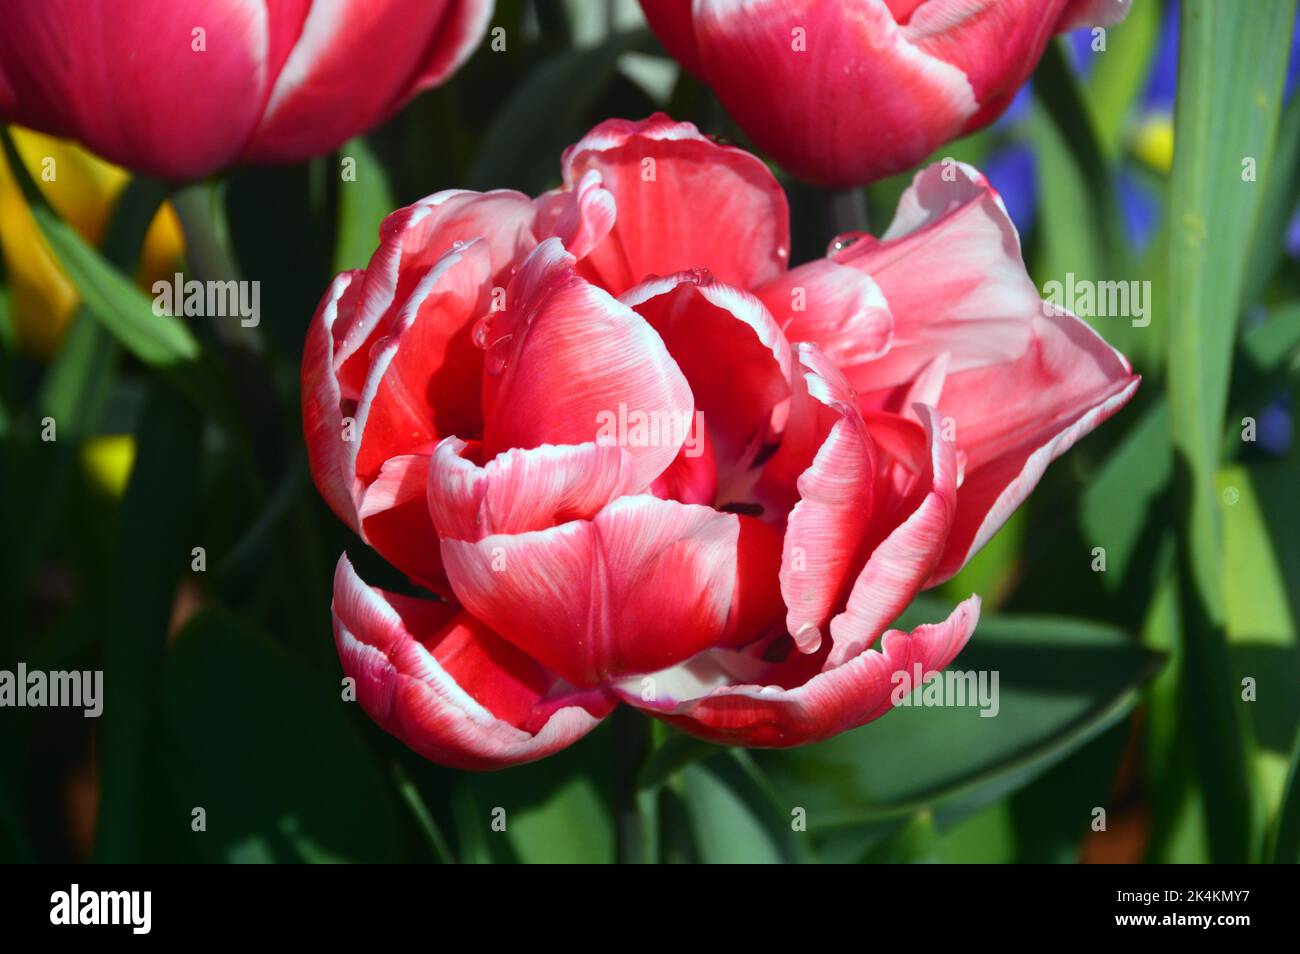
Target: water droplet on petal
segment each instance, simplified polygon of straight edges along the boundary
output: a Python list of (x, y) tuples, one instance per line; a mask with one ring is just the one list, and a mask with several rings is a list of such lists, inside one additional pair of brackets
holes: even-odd
[(832, 256), (854, 244), (864, 238), (868, 238), (870, 233), (863, 231), (849, 231), (841, 234), (832, 239), (827, 248), (827, 255)]
[(486, 350), (488, 346), (488, 338), (490, 327), (490, 318), (485, 316), (479, 319), (474, 325), (471, 333), (471, 337), (474, 345), (481, 349)]
[(513, 338), (513, 334), (507, 334), (496, 340), (488, 350), (485, 360), (485, 370), (489, 375), (498, 376), (504, 373), (508, 363), (511, 350), (510, 345)]

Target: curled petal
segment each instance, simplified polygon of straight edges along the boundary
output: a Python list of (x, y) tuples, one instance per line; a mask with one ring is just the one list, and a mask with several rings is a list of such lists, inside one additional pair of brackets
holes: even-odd
[[(941, 670), (955, 658), (971, 636), (979, 619), (980, 599), (975, 595), (958, 605), (944, 623), (922, 625), (909, 633), (892, 629), (883, 635), (880, 650), (868, 649), (843, 663), (788, 686), (779, 666), (769, 668), (767, 677), (781, 684), (728, 684), (727, 663), (704, 659), (689, 676), (679, 675), (676, 670), (652, 676), (655, 693), (638, 693), (621, 686), (616, 690), (625, 701), (652, 713), (686, 732), (712, 742), (753, 747), (788, 747), (822, 740), (873, 720), (889, 711), (897, 673), (911, 674), (918, 663), (924, 674)], [(705, 689), (702, 695), (682, 698), (670, 695), (674, 688)], [(741, 667), (732, 662), (729, 670), (739, 672)]]
[(779, 583), (787, 611), (787, 628), (800, 651), (807, 653), (819, 649), (823, 628), (843, 596), (846, 582), (860, 561), (860, 551), (872, 522), (877, 463), (875, 446), (845, 382), (827, 358), (808, 345), (800, 345), (799, 353), (809, 378), (817, 381), (810, 389), (812, 397), (839, 415), (807, 470), (797, 480), (799, 500), (788, 515)]
[(780, 541), (772, 529), (752, 519), (642, 495), (617, 499), (592, 517), (529, 533), (492, 535), (473, 541), (442, 538), (442, 556), (458, 599), (478, 618), (575, 685), (597, 685), (610, 679), (666, 668), (712, 646), (748, 643), (780, 617), (780, 604), (774, 593)]
[(1048, 464), (1123, 406), (1133, 396), (1140, 382), (1126, 359), (1084, 322), (1070, 314), (1048, 317), (1040, 312), (1032, 321), (1033, 343), (1022, 358), (1009, 365), (952, 375), (944, 384), (941, 408), (955, 420), (957, 442), (966, 455), (965, 477), (957, 496), (955, 521), (942, 558), (930, 583), (934, 585), (954, 575), (1002, 525), (1037, 484)]
[(334, 326), (340, 321), (349, 320), (356, 306), (363, 273), (359, 270), (340, 273), (331, 283), (320, 303), (309, 327), (303, 355), (301, 395), (304, 436), (311, 474), (321, 495), (344, 523), (356, 530), (359, 526), (356, 508), (361, 491), (352, 464), (352, 451), (345, 434), (340, 389), (334, 366)]
[[(489, 343), (484, 380), (484, 450), (488, 458), (512, 448), (529, 449), (543, 444), (578, 445), (603, 437), (626, 447), (633, 461), (638, 487), (646, 487), (672, 462), (685, 439), (695, 405), (690, 388), (657, 333), (631, 309), (576, 275), (573, 258), (555, 237), (540, 244), (520, 269), (507, 293), (507, 309), (492, 315), (486, 333)], [(663, 425), (650, 430), (609, 435), (608, 428), (633, 414)]]
[(385, 462), (378, 478), (365, 489), (359, 513), (362, 539), (416, 583), (447, 598), (451, 592), (441, 561), (437, 534), (426, 506), (426, 491), (431, 458), (423, 453), (393, 457)]
[(496, 285), (500, 283), (512, 263), (533, 248), (536, 243), (532, 230), (534, 212), (531, 200), (520, 193), (504, 190), (482, 193), (453, 190), (438, 193), (390, 214), (380, 226), (380, 244), (367, 266), (359, 304), (350, 321), (335, 328), (336, 346), (335, 360), (344, 396), (356, 399), (365, 380), (375, 345), (389, 333), (396, 316), (433, 265), (458, 245), (481, 239), (488, 251), (490, 272)]
[(580, 261), (607, 237), (615, 221), (616, 211), (613, 197), (610, 192), (602, 187), (599, 172), (593, 169), (588, 171), (575, 186), (553, 190), (536, 199), (537, 217), (534, 230), (539, 240), (554, 236), (561, 239), (567, 251)]
[(613, 195), (618, 214), (612, 230), (582, 263), (581, 270), (616, 295), (653, 275), (664, 275), (698, 267), (708, 267), (719, 281), (747, 289), (775, 276), (785, 267), (789, 253), (788, 208), (784, 193), (766, 166), (752, 154), (708, 140), (690, 123), (676, 123), (661, 113), (640, 122), (608, 119), (564, 153), (564, 182), (571, 187), (592, 170), (598, 171), (604, 187)]
[(900, 201), (896, 216), (881, 240), (866, 236), (836, 252), (833, 260), (869, 274), (880, 287), (893, 315), (893, 339), (887, 354), (849, 372), (849, 379), (860, 392), (872, 391), (909, 382), (939, 354), (949, 352), (949, 373), (1015, 360), (1029, 347), (1029, 318), (1038, 311), (1040, 298), (1022, 263), (1018, 235), (998, 195), (975, 169), (961, 164), (940, 163), (920, 171)]
[(930, 449), (930, 469), (923, 479), (896, 503), (893, 517), (882, 514), (868, 542), (870, 556), (854, 583), (844, 611), (831, 621), (832, 648), (827, 665), (836, 666), (855, 656), (871, 645), (887, 624), (901, 613), (926, 583), (943, 554), (956, 511), (958, 469), (955, 445), (943, 437), (941, 420), (933, 409), (920, 407)]
[(578, 692), (567, 687), (537, 663), (456, 606), (399, 596), (364, 585), (344, 554), (335, 573), (333, 613), (336, 645), (345, 674), (356, 680), (357, 701), (378, 724), (426, 758), (447, 766), (476, 770), (493, 769), (535, 760), (566, 747), (593, 729), (614, 706), (605, 692)]
[(788, 342), (763, 304), (750, 293), (713, 280), (707, 272), (691, 271), (649, 280), (625, 292), (619, 300), (633, 308), (658, 333), (691, 388), (697, 410), (702, 412), (723, 466), (737, 464), (756, 443), (770, 439), (774, 413), (790, 396), (791, 351)]
[(427, 505), (441, 536), (474, 542), (492, 534), (516, 534), (545, 529), (573, 520), (588, 520), (607, 504), (634, 489), (635, 477), (627, 449), (593, 443), (574, 446), (543, 445), (528, 450), (511, 449), (480, 466), (466, 457), (469, 445), (451, 436), (437, 446), (428, 475)]
[(762, 286), (755, 293), (775, 318), (790, 342), (812, 342), (842, 369), (877, 359), (888, 350), (893, 334), (893, 319), (887, 302), (878, 285), (863, 271), (840, 264), (830, 259), (820, 259), (794, 268)]

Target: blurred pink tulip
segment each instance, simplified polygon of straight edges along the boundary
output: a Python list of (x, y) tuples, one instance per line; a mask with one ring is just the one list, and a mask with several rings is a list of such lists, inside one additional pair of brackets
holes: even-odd
[(468, 57), (485, 32), (492, 0), (131, 0), (5, 0), (0, 41), (0, 118), (80, 142), (103, 157), (133, 170), (175, 181), (193, 180), (233, 164), (291, 162), (326, 152), (388, 118), (415, 93), (442, 82)]
[(454, 767), (493, 768), (542, 757), (584, 736), (621, 700), (711, 741), (786, 747), (825, 738), (873, 719), (890, 708), (891, 673), (944, 668), (968, 641), (980, 614), (974, 595), (942, 621), (906, 632), (888, 628), (919, 591), (952, 577), (1027, 497), (1049, 462), (1125, 404), (1139, 384), (1127, 361), (1078, 318), (1045, 308), (1022, 263), (1018, 236), (995, 191), (970, 167), (940, 164), (919, 172), (884, 237), (842, 237), (827, 257), (790, 270), (787, 199), (763, 162), (660, 115), (641, 122), (605, 121), (563, 155), (563, 185), (535, 200), (515, 192), (441, 192), (388, 216), (369, 267), (338, 275), (322, 300), (306, 339), (302, 380), (304, 426), (314, 480), (333, 509), (385, 558), (447, 602), (401, 596), (364, 585), (345, 555), (337, 566), (333, 606), (337, 649), (362, 705), (377, 722), (428, 758)]
[(798, 178), (835, 188), (864, 184), (910, 168), (945, 143), (995, 121), (1033, 71), (1053, 34), (1081, 26), (1113, 24), (1125, 15), (1130, 0), (756, 0), (640, 0), (647, 19), (671, 55), (708, 84), (752, 140)]

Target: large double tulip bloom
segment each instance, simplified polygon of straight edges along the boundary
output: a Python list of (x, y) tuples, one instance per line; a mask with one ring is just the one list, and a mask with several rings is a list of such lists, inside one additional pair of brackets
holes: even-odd
[(1078, 26), (1111, 24), (1124, 16), (1130, 0), (708, 0), (640, 0), (650, 25), (670, 53), (686, 68), (706, 81), (752, 140), (796, 176), (821, 185), (839, 187), (865, 183), (914, 166), (942, 144), (996, 120), (1032, 72), (1052, 35)]
[(192, 180), (239, 162), (268, 163), (296, 161), (328, 151), (389, 117), (415, 93), (443, 81), (467, 57), (484, 34), (492, 0), (130, 0), (4, 0), (0, 36), (0, 117), (47, 133), (78, 140), (103, 157), (131, 169), (175, 181)]
[(443, 602), (368, 587), (344, 555), (334, 577), (335, 638), (344, 669), (369, 715), (424, 756), (447, 765), (487, 769), (538, 758), (574, 742), (623, 701), (705, 739), (751, 746), (796, 746), (863, 724), (888, 710), (894, 672), (944, 668), (970, 638), (980, 611), (974, 595), (944, 619), (906, 633), (888, 627), (919, 591), (953, 576), (1030, 492), (1049, 462), (1126, 402), (1139, 384), (1127, 361), (1079, 319), (1046, 311), (1022, 264), (1018, 236), (997, 195), (973, 168), (935, 166), (919, 173), (883, 238), (843, 236), (827, 257), (790, 270), (787, 200), (766, 167), (750, 154), (704, 139), (693, 126), (657, 116), (643, 122), (605, 121), (563, 155), (563, 186), (534, 200), (515, 192), (441, 192), (389, 216), (369, 267), (336, 276), (310, 326), (303, 364), (304, 424), (314, 478), (333, 509), (381, 554)]

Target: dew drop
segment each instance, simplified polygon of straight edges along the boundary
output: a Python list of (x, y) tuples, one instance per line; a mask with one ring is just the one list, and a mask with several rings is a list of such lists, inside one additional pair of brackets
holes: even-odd
[(508, 334), (496, 340), (488, 350), (485, 360), (485, 370), (489, 375), (499, 376), (505, 372), (510, 356), (510, 344), (514, 335)]
[(479, 319), (473, 327), (471, 334), (473, 344), (480, 349), (486, 350), (488, 346), (488, 338), (490, 327), (490, 318), (485, 316)]
[(827, 255), (832, 256), (865, 238), (869, 237), (869, 233), (864, 231), (849, 231), (841, 234), (832, 239), (827, 248)]

